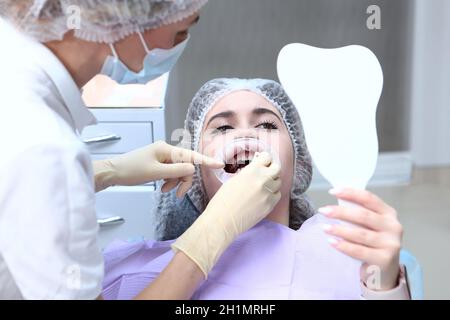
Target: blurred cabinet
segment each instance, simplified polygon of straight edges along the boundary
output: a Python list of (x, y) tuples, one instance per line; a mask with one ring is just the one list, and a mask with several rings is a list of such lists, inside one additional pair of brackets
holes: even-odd
[[(98, 124), (84, 128), (82, 138), (91, 154), (92, 160), (99, 160), (116, 156), (150, 144), (159, 140), (165, 140), (165, 116), (164, 99), (168, 76), (168, 74), (153, 83), (143, 86), (120, 86), (108, 79), (101, 78), (88, 84), (83, 95), (85, 102), (98, 120)], [(103, 248), (114, 240), (149, 239), (154, 238), (154, 223), (152, 213), (157, 203), (157, 195), (155, 183), (150, 183), (140, 186), (115, 186), (96, 194), (96, 209), (99, 226), (99, 244)], [(136, 103), (136, 96), (140, 96), (139, 103)]]

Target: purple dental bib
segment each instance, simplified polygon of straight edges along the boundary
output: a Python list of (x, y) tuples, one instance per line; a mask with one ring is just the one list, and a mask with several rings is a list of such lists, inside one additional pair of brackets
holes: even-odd
[[(327, 236), (321, 227), (324, 223), (335, 224), (336, 222), (317, 213), (305, 222), (299, 230), (295, 231), (283, 225), (265, 220), (238, 237), (224, 253), (209, 275), (207, 280), (203, 281), (192, 297), (199, 300), (230, 299), (254, 300), (267, 299), (360, 299), (360, 288), (359, 271), (361, 263), (340, 253), (328, 243)], [(167, 265), (174, 255), (170, 247), (173, 241), (164, 241), (114, 242), (104, 250), (105, 266), (105, 278), (103, 284), (103, 299), (131, 299), (152, 282)]]

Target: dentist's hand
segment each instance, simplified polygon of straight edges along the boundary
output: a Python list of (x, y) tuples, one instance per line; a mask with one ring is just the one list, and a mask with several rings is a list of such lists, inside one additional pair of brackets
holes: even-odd
[(333, 219), (339, 219), (355, 225), (340, 225), (324, 226), (327, 233), (340, 239), (332, 241), (332, 245), (338, 250), (350, 256), (363, 262), (361, 273), (361, 279), (365, 284), (367, 279), (374, 271), (368, 267), (373, 266), (379, 268), (380, 274), (380, 288), (371, 288), (379, 291), (388, 290), (396, 287), (398, 283), (400, 269), (399, 260), (403, 229), (397, 217), (397, 212), (378, 197), (367, 191), (347, 188), (340, 190), (336, 190), (330, 191), (330, 193), (343, 200), (357, 204), (361, 207), (328, 206), (317, 210), (320, 212)]
[(94, 161), (94, 173), (95, 177), (96, 191), (102, 190), (110, 186), (117, 185), (138, 185), (165, 178), (166, 182), (161, 189), (166, 193), (179, 185), (177, 192), (177, 196), (183, 196), (191, 186), (192, 182), (192, 176), (195, 170), (194, 164), (200, 164), (207, 167), (216, 168), (222, 168), (224, 164), (216, 160), (187, 149), (172, 146), (162, 141), (159, 141), (145, 147), (130, 152), (111, 159)]
[(267, 153), (256, 154), (252, 162), (222, 186), (210, 201), (206, 209), (194, 223), (172, 246), (176, 250), (182, 251), (198, 265), (206, 277), (221, 255), (237, 236), (249, 229), (266, 217), (279, 201), (281, 197), (280, 188), (281, 188), (280, 169), (279, 165), (271, 162), (271, 156)]

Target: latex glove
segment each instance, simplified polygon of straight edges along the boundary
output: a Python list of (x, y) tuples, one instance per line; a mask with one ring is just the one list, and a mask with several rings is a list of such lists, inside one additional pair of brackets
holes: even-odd
[[(328, 206), (318, 209), (319, 212), (331, 218), (348, 222), (352, 225), (325, 225), (324, 228), (327, 233), (337, 238), (330, 238), (331, 244), (338, 250), (349, 256), (362, 261), (361, 274), (361, 279), (370, 289), (380, 291), (389, 290), (397, 286), (399, 278), (400, 268), (399, 259), (401, 247), (403, 228), (399, 221), (396, 210), (372, 193), (368, 191), (349, 188), (330, 190), (330, 194), (334, 195), (339, 199), (352, 202), (358, 205), (354, 207)], [(367, 279), (375, 283), (367, 283)]]
[(271, 163), (271, 156), (265, 152), (260, 154), (255, 154), (253, 161), (235, 176), (223, 184), (209, 203), (205, 210), (194, 223), (172, 246), (175, 251), (179, 250), (183, 252), (197, 264), (206, 277), (221, 255), (237, 236), (251, 228), (269, 214), (281, 198), (280, 187), (281, 189), (280, 168), (279, 164)]
[(163, 185), (162, 191), (167, 192), (179, 185), (177, 194), (180, 198), (186, 193), (191, 186), (192, 182), (192, 177), (195, 170), (194, 164), (199, 164), (207, 167), (216, 168), (222, 168), (224, 164), (214, 159), (190, 150), (172, 146), (162, 141), (159, 141), (145, 147), (130, 152), (111, 159), (102, 160), (94, 162), (94, 168), (96, 191), (99, 191), (113, 185), (138, 185), (162, 179), (169, 181)]

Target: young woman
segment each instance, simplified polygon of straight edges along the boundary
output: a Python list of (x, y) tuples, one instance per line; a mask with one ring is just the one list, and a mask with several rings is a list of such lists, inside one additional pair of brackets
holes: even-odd
[[(300, 119), (296, 109), (280, 85), (270, 80), (215, 79), (205, 84), (195, 96), (188, 111), (185, 126), (191, 137), (190, 144), (192, 149), (211, 157), (215, 156), (231, 144), (246, 141), (244, 161), (237, 163), (239, 148), (226, 157), (229, 180), (223, 184), (212, 169), (198, 168), (193, 178), (193, 186), (181, 200), (173, 193), (162, 194), (157, 213), (160, 219), (159, 238), (173, 239), (181, 235), (176, 241), (148, 241), (129, 243), (116, 243), (105, 251), (106, 273), (103, 295), (108, 299), (126, 299), (135, 297), (150, 283), (156, 281), (176, 252), (194, 245), (201, 247), (205, 245), (200, 239), (197, 243), (184, 240), (186, 235), (197, 232), (195, 224), (189, 227), (193, 221), (207, 223), (212, 227), (222, 224), (221, 220), (204, 219), (203, 213), (212, 204), (216, 205), (215, 194), (238, 186), (240, 181), (245, 181), (256, 168), (255, 163), (277, 163), (279, 179), (263, 185), (268, 190), (280, 190), (280, 199), (264, 220), (240, 236), (223, 252), (217, 252), (218, 262), (209, 272), (205, 272), (206, 279), (200, 281), (191, 298), (199, 299), (361, 299), (410, 299), (404, 270), (399, 261), (402, 233), (402, 227), (397, 218), (395, 210), (368, 191), (348, 189), (331, 191), (337, 198), (357, 203), (359, 207), (326, 206), (316, 213), (304, 194), (311, 181), (312, 165), (305, 141)], [(245, 211), (261, 199), (249, 197), (253, 190), (242, 190), (240, 196), (231, 197), (222, 203), (225, 209)], [(271, 149), (270, 154), (249, 144), (260, 141)], [(170, 190), (177, 181), (167, 180), (161, 191)], [(239, 227), (240, 220), (228, 228)]]

